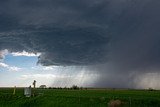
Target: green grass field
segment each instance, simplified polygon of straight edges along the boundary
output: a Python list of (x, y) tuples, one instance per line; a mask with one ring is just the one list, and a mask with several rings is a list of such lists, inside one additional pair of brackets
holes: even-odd
[(0, 91), (0, 107), (108, 107), (108, 103), (112, 100), (119, 100), (123, 102), (123, 103), (122, 107), (160, 107), (160, 91), (156, 91), (138, 90), (91, 90), (68, 90), (44, 89), (36, 89), (37, 96), (33, 97), (27, 98), (23, 95), (23, 89), (17, 89), (16, 91), (16, 95), (12, 95), (13, 91), (13, 89), (11, 88), (1, 88)]

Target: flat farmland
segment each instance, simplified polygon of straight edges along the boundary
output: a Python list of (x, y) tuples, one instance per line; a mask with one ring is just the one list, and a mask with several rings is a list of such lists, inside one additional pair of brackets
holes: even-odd
[(110, 89), (97, 89), (77, 90), (57, 89), (35, 89), (36, 96), (28, 98), (24, 96), (24, 89), (22, 88), (18, 88), (16, 89), (16, 93), (17, 94), (13, 95), (13, 88), (0, 88), (0, 107), (160, 107), (160, 91), (150, 90), (122, 90), (114, 89), (116, 90)]

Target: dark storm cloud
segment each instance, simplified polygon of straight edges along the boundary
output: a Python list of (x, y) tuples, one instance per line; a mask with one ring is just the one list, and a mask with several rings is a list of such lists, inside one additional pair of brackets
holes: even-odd
[[(94, 65), (89, 67), (90, 70), (97, 72), (102, 76), (96, 84), (98, 86), (115, 86), (120, 87), (118, 84), (122, 83), (122, 87), (132, 87), (133, 83), (133, 78), (138, 75), (141, 75), (145, 72), (156, 72), (159, 70), (160, 60), (160, 34), (159, 30), (160, 26), (160, 1), (156, 0), (116, 0), (81, 0), (77, 1), (73, 0), (34, 0), (30, 1), (24, 0), (8, 0), (4, 1), (0, 1), (0, 50), (7, 49), (10, 51), (21, 51), (25, 50), (29, 52), (41, 52), (42, 54), (39, 58), (38, 64), (47, 65)], [(111, 79), (115, 76), (118, 79)], [(111, 81), (106, 83), (102, 81)]]
[(18, 0), (13, 1), (5, 1), (1, 3), (0, 20), (1, 25), (0, 26), (0, 50), (7, 49), (12, 52), (13, 51), (21, 51), (25, 50), (29, 52), (40, 52), (43, 54), (39, 58), (38, 64), (47, 65), (87, 65), (106, 62), (106, 55), (108, 51), (109, 36), (105, 27), (101, 26), (99, 22), (94, 19), (90, 20), (87, 15), (89, 13), (93, 16), (93, 7), (99, 3), (104, 2), (102, 1), (97, 2), (93, 1), (92, 3), (84, 1), (79, 2), (71, 1), (69, 2), (65, 0), (59, 1), (53, 1), (49, 0), (45, 1), (38, 0), (32, 1)]
[(70, 30), (64, 29), (66, 30), (60, 29), (60, 32), (59, 29), (56, 31), (45, 31), (39, 32), (41, 31), (33, 32), (14, 32), (2, 33), (0, 37), (1, 43), (1, 49), (7, 49), (12, 52), (22, 51), (25, 50), (29, 52), (35, 52), (33, 53), (41, 52), (42, 54), (39, 58), (39, 62), (43, 65), (82, 65), (87, 64), (85, 65), (101, 62), (106, 62), (104, 61), (106, 60), (101, 57), (106, 55), (107, 49), (103, 48), (104, 47), (108, 44), (109, 39), (98, 34), (94, 31), (86, 31), (83, 29), (74, 29)]

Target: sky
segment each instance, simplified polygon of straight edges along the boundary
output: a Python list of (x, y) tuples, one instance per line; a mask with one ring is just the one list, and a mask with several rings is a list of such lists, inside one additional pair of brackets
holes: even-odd
[(156, 0), (79, 0), (34, 0), (30, 1), (26, 0), (7, 0), (3, 1), (0, 1), (0, 87), (9, 86), (29, 86), (33, 80), (37, 80), (37, 86), (44, 84), (55, 87), (61, 86), (62, 87), (75, 85), (88, 87), (123, 88), (136, 88), (144, 89), (151, 88), (160, 89), (159, 76), (160, 78), (160, 34), (159, 30), (160, 26), (160, 1)]
[(15, 52), (9, 53), (8, 50), (5, 50), (1, 51), (1, 56), (3, 52), (4, 57), (2, 61), (0, 63), (0, 83), (1, 87), (11, 87), (15, 86), (20, 87), (27, 87), (31, 85), (35, 79), (37, 82), (37, 87), (44, 84), (45, 85), (49, 87), (70, 87), (75, 84), (79, 86), (92, 86), (92, 85), (97, 77), (98, 77), (98, 74), (92, 73), (87, 74), (87, 71), (86, 71), (84, 66), (68, 66), (70, 67), (62, 66), (53, 66), (55, 65), (49, 66), (43, 66), (39, 64), (37, 64), (39, 53), (35, 54), (33, 53), (29, 53), (25, 51), (19, 52)]

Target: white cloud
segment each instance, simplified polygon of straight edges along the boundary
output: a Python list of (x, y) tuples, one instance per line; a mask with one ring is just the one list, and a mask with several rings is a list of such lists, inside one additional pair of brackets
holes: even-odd
[(39, 56), (42, 54), (38, 53), (31, 53), (24, 51), (20, 52), (12, 52), (11, 54), (14, 56), (29, 56), (27, 57)]
[(8, 65), (4, 63), (0, 63), (0, 67), (4, 67), (4, 68), (8, 67)]
[(6, 49), (4, 50), (0, 50), (0, 60), (2, 60), (6, 57), (4, 56), (8, 54), (8, 50)]
[(39, 65), (37, 66), (31, 67), (31, 69), (37, 71), (35, 70), (42, 71), (47, 71), (45, 72), (50, 71), (58, 71), (56, 70), (60, 67), (58, 66), (43, 66)]
[(53, 70), (55, 68), (51, 66), (48, 67), (44, 67), (41, 69), (48, 71), (49, 70)]
[(10, 70), (8, 71), (20, 71), (22, 69), (20, 68), (15, 66), (11, 66), (7, 68)]
[(22, 69), (20, 68), (15, 66), (11, 66), (4, 63), (0, 63), (0, 67), (2, 67), (8, 69), (10, 71), (20, 71)]
[(41, 78), (44, 79), (51, 79), (57, 77), (53, 74), (29, 74), (27, 75), (21, 75), (20, 79), (24, 80), (29, 79), (37, 79)]

